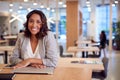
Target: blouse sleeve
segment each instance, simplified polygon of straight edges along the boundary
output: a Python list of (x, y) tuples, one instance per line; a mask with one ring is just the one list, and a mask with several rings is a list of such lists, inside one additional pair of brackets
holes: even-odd
[(21, 34), (19, 34), (16, 42), (15, 47), (13, 51), (13, 53), (10, 57), (10, 63), (12, 64), (16, 64), (21, 61), (23, 60), (21, 59), (20, 58), (20, 54), (21, 54), (20, 50), (21, 40)]
[(56, 67), (58, 60), (59, 56), (58, 51), (57, 42), (52, 32), (49, 31), (47, 36), (46, 36), (44, 40), (45, 46), (45, 58), (43, 60), (43, 64), (47, 66), (49, 66)]

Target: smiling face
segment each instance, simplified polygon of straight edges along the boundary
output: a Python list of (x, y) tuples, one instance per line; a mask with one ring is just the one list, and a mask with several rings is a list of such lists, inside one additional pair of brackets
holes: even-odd
[(42, 27), (42, 23), (41, 18), (38, 14), (34, 13), (36, 14), (32, 14), (28, 21), (28, 28), (31, 33), (31, 35), (35, 35), (39, 32), (41, 27)]

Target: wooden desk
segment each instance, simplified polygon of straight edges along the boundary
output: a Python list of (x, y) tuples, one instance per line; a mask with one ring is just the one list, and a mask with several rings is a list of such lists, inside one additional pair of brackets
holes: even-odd
[(88, 40), (83, 41), (79, 40), (80, 41), (76, 41), (76, 44), (90, 44), (92, 42), (90, 41), (86, 41)]
[(8, 42), (10, 46), (14, 46), (16, 42), (17, 38), (17, 35), (10, 35), (8, 36), (4, 36), (5, 39), (9, 41), (10, 42)]
[(8, 36), (4, 36), (4, 38), (8, 40), (9, 39), (17, 39), (17, 36), (15, 35), (12, 35)]
[(0, 40), (0, 43), (7, 43), (9, 41), (7, 40)]
[[(54, 74), (50, 75), (49, 75), (41, 74), (43, 75), (39, 74), (15, 74), (15, 76), (13, 80), (91, 80), (92, 72), (92, 70), (88, 69), (77, 68), (65, 67), (59, 67), (59, 66), (55, 69)], [(13, 69), (2, 69), (4, 70), (0, 71), (0, 73), (11, 73), (11, 70)]]
[(80, 60), (84, 61), (83, 60), (93, 61), (97, 61), (101, 62), (101, 59), (97, 58), (60, 58), (58, 64), (59, 67), (71, 67), (78, 68), (76, 67), (81, 68), (85, 69), (83, 68), (87, 69), (91, 69), (92, 71), (97, 70), (104, 70), (104, 68), (103, 64), (85, 64), (75, 63), (71, 63), (71, 61), (82, 61)]
[(88, 69), (74, 68), (63, 68), (57, 67), (55, 70), (53, 75), (47, 75), (33, 74), (17, 74), (15, 78), (12, 80), (27, 80), (25, 79), (32, 80), (91, 80), (91, 75), (92, 71)]
[(7, 64), (8, 62), (8, 57), (7, 59), (8, 56), (8, 52), (12, 52), (14, 48), (14, 46), (0, 46), (0, 51), (4, 51), (4, 55), (5, 59), (4, 57), (4, 63)]
[(100, 44), (101, 43), (92, 43), (87, 46), (94, 46), (98, 47)]
[(4, 44), (4, 42), (7, 46), (9, 41), (7, 40), (6, 40), (0, 40), (0, 44)]
[(82, 55), (82, 57), (86, 57), (85, 56), (84, 52), (94, 52), (92, 51), (97, 52), (99, 52), (99, 48), (97, 47), (87, 47), (79, 48), (76, 46), (72, 46), (67, 48), (69, 49), (66, 51), (70, 52), (74, 52), (74, 56), (76, 56), (76, 53), (79, 52), (83, 52)]

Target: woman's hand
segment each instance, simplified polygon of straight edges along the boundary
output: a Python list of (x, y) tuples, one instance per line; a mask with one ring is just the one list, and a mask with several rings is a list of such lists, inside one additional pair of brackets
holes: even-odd
[(18, 68), (27, 67), (29, 65), (33, 67), (39, 68), (43, 68), (47, 66), (44, 66), (42, 61), (43, 60), (34, 58), (30, 58), (25, 60), (24, 60), (17, 64), (18, 65), (13, 66), (13, 68)]
[(29, 65), (30, 65), (30, 61), (31, 60), (27, 59), (22, 61), (21, 62), (14, 66), (12, 67), (15, 68), (20, 68), (25, 67)]
[(42, 64), (31, 64), (30, 66), (37, 68), (46, 68), (46, 66)]

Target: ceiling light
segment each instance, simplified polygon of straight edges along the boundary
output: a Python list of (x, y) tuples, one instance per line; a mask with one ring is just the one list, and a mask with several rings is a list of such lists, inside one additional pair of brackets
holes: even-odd
[(8, 5), (12, 7), (14, 5), (11, 3)]
[(43, 4), (42, 6), (41, 4), (40, 8), (44, 8)]
[(24, 2), (28, 2), (28, 0), (24, 0)]
[(115, 4), (118, 4), (118, 1), (115, 1)]
[(21, 13), (20, 9), (19, 11), (18, 9), (18, 13)]
[(10, 12), (14, 11), (12, 10), (14, 9), (9, 9)]
[(15, 15), (13, 14), (10, 16), (14, 17), (8, 22), (11, 23), (16, 20), (23, 22), (20, 18), (20, 15)]
[(31, 8), (26, 9), (30, 12), (31, 10)]
[(49, 11), (50, 9), (48, 6), (47, 10)]
[(115, 5), (113, 2), (112, 6), (114, 7)]
[(50, 11), (55, 12), (55, 10), (53, 9)]
[(34, 1), (33, 5), (37, 5), (36, 1), (35, 3)]
[(64, 3), (61, 1), (57, 4), (62, 5)]
[(24, 7), (20, 6), (19, 5), (19, 9), (22, 9)]
[(86, 4), (90, 4), (90, 1), (87, 0), (86, 3)]

